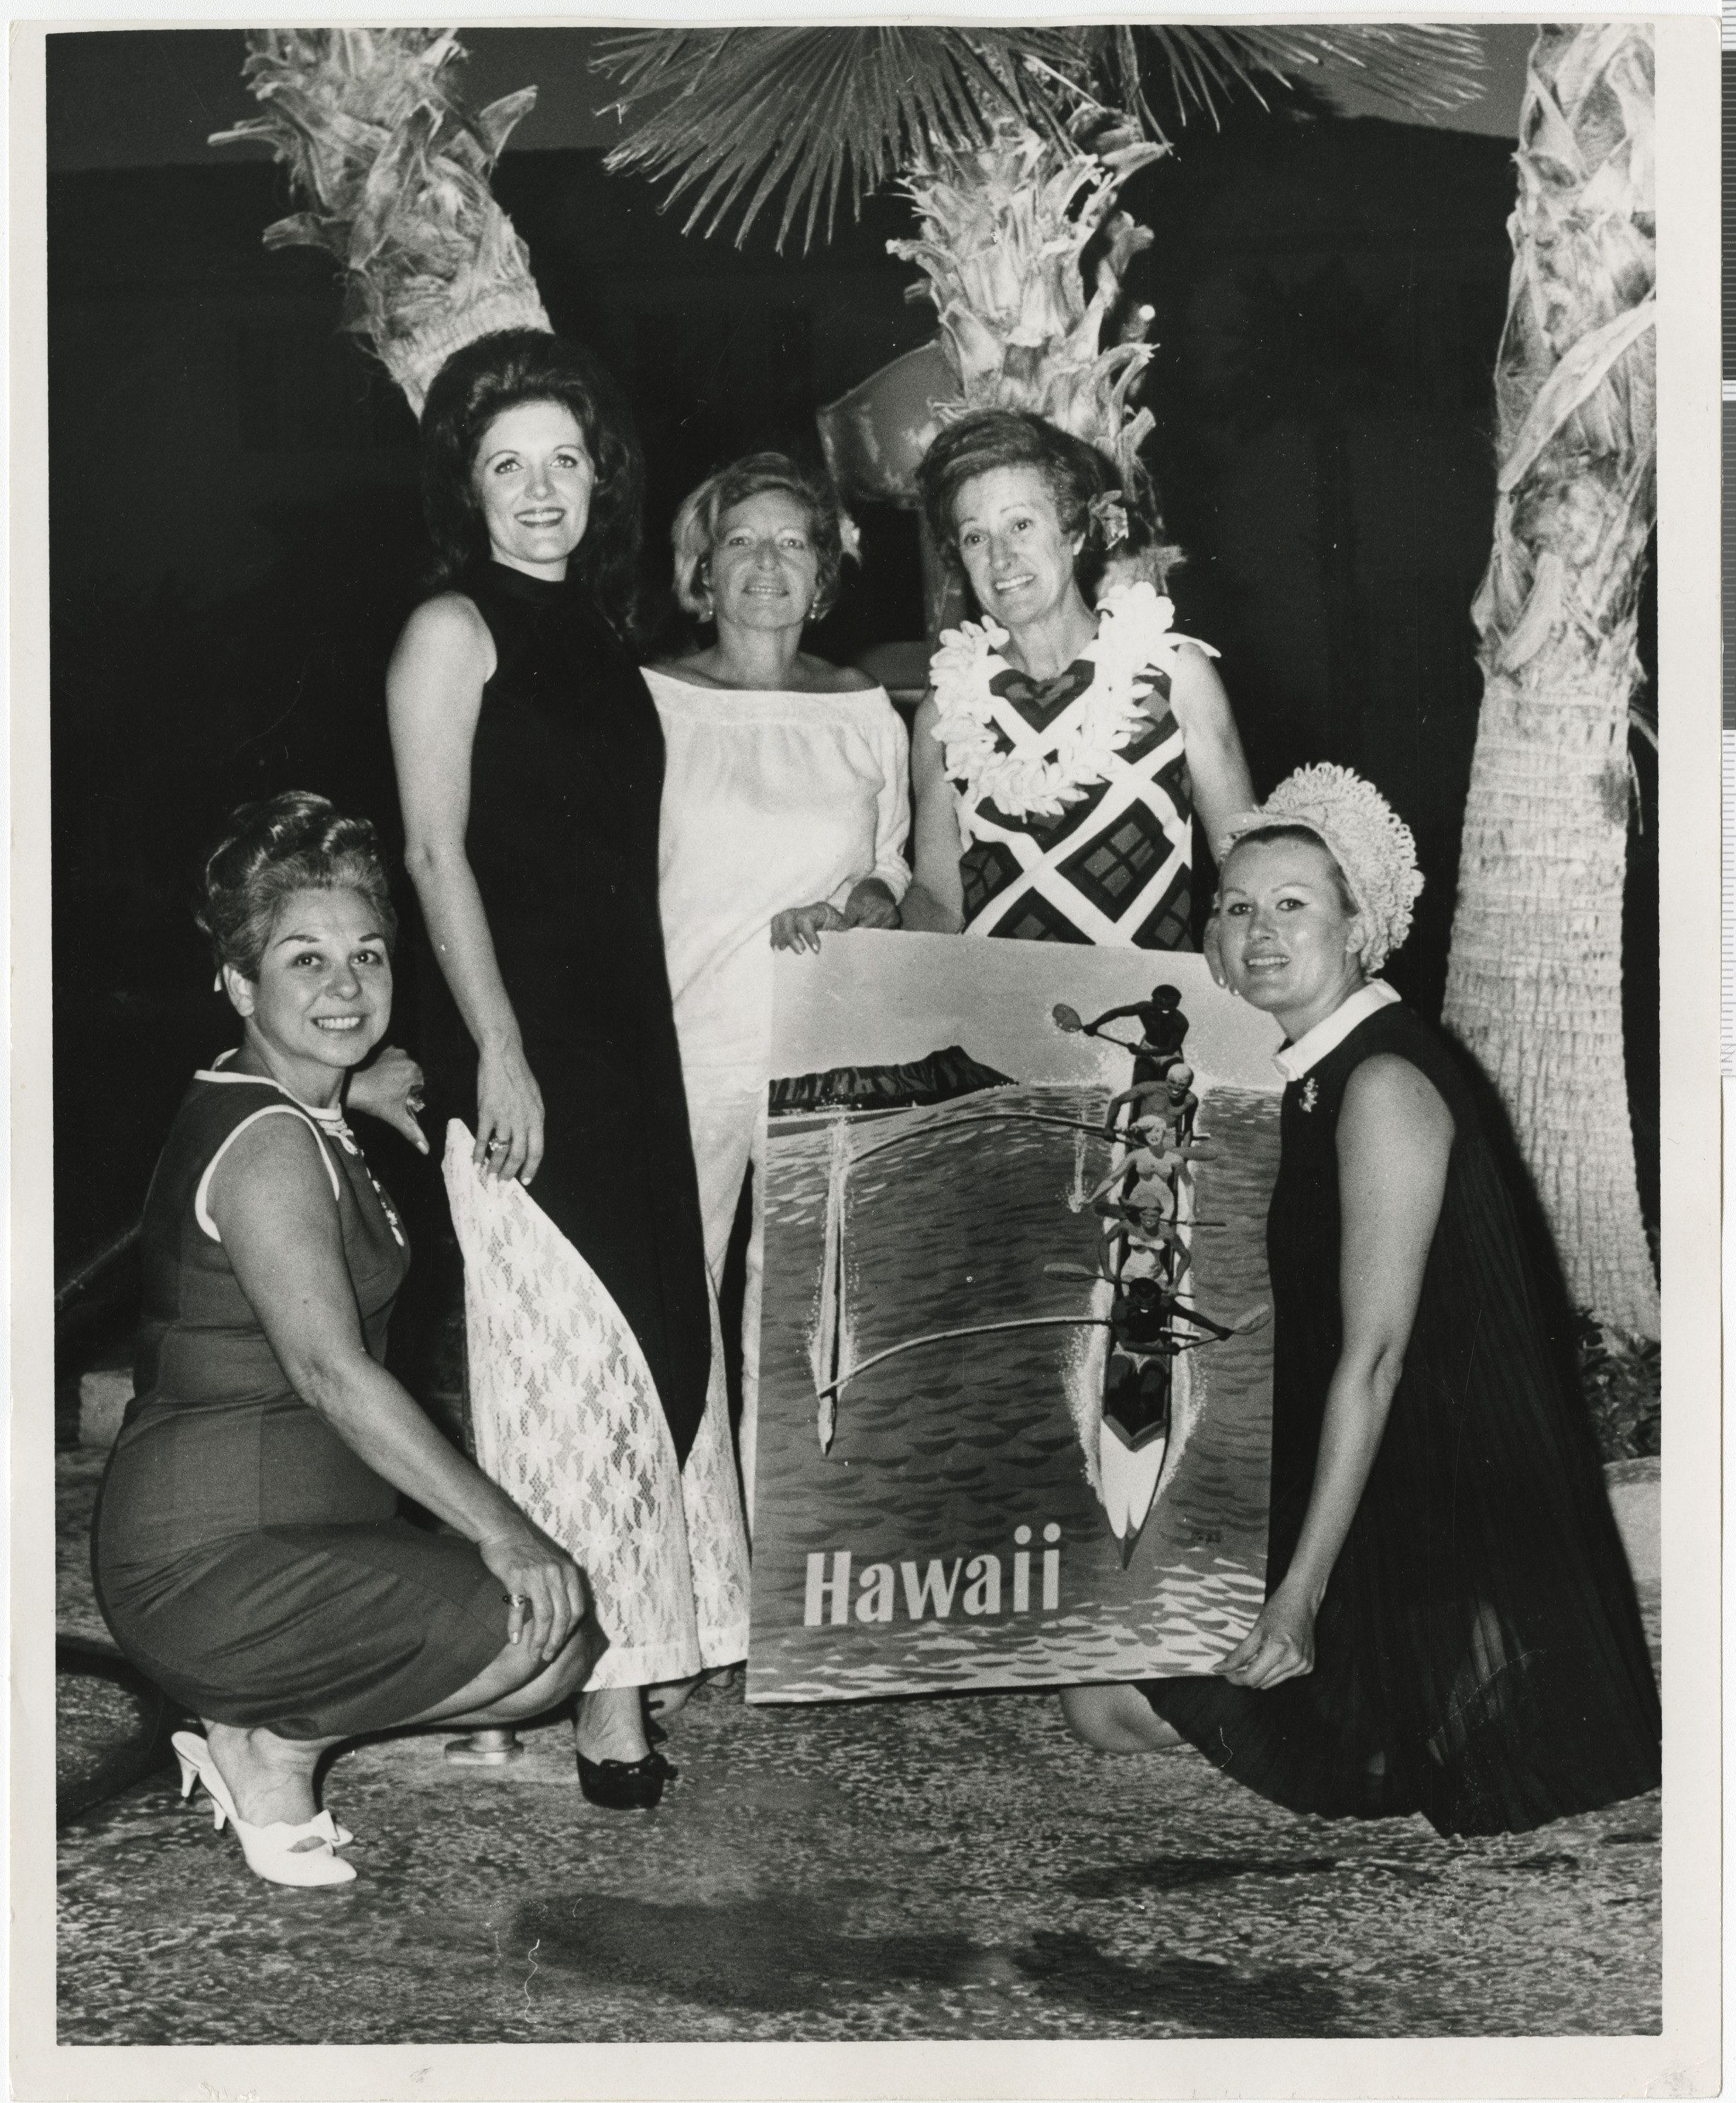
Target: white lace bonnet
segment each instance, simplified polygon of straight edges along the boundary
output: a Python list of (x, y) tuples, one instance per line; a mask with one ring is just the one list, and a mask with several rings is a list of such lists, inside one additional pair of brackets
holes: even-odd
[(1412, 925), (1413, 904), (1424, 886), (1413, 834), (1372, 784), (1342, 766), (1322, 763), (1298, 770), (1278, 786), (1261, 808), (1232, 817), (1223, 829), (1214, 850), (1221, 868), (1237, 841), (1249, 834), (1280, 825), (1301, 827), (1315, 834), (1334, 858), (1364, 927), (1363, 970), (1372, 977), (1404, 942)]

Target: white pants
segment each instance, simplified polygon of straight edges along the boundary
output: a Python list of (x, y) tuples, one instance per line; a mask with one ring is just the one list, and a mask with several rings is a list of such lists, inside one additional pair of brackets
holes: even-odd
[(742, 1325), (741, 1415), (739, 1446), (746, 1518), (751, 1529), (754, 1509), (764, 1224), (765, 1085), (763, 1078), (735, 1068), (710, 1070), (691, 1069), (685, 1077), (708, 1267), (714, 1292), (721, 1292), (724, 1266), (745, 1178), (750, 1163), (754, 1170), (752, 1227), (748, 1247)]

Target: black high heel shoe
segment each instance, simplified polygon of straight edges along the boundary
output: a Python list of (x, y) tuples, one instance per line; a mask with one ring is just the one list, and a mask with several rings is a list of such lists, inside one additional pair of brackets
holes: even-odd
[(649, 1809), (659, 1803), (666, 1782), (675, 1779), (679, 1771), (672, 1766), (656, 1746), (635, 1763), (612, 1759), (593, 1763), (581, 1754), (575, 1754), (581, 1793), (589, 1803), (612, 1810)]

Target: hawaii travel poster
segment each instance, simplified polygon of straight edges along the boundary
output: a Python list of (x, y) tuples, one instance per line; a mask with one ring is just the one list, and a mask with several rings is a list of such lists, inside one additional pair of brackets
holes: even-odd
[(1126, 949), (854, 931), (826, 936), (820, 954), (779, 954), (768, 1141), (750, 1701), (804, 1701), (1119, 1679), (1205, 1670), (1240, 1638), (1262, 1600), (1270, 1435), (1271, 1334), (1264, 1220), (1279, 1149), (1275, 1025), (1213, 985), (1202, 958)]

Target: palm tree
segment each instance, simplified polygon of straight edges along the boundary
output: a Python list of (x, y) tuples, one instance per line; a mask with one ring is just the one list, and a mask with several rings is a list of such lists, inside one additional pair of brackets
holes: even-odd
[(1475, 30), (1439, 26), (1171, 26), (1017, 29), (895, 28), (636, 30), (617, 33), (597, 64), (619, 82), (614, 104), (623, 113), (648, 104), (652, 109), (607, 163), (673, 179), (670, 202), (697, 189), (686, 228), (714, 233), (739, 204), (738, 246), (765, 205), (782, 187), (780, 248), (805, 207), (804, 246), (812, 242), (823, 205), (829, 230), (842, 195), (857, 204), (898, 171), (982, 148), (1009, 118), (1064, 143), (1069, 120), (1081, 104), (1128, 110), (1148, 140), (1166, 145), (1168, 138), (1146, 95), (1147, 82), (1161, 82), (1181, 122), (1192, 110), (1215, 117), (1217, 98), (1275, 83), (1351, 78), (1411, 109), (1447, 110), (1474, 96), (1480, 83), (1481, 45)]
[(1639, 1204), (1622, 1033), (1622, 914), (1629, 803), (1628, 731), (1640, 669), (1636, 647), (1638, 603), (1656, 505), (1653, 38), (1643, 24), (1544, 27), (1532, 51), (1520, 134), (1508, 310), (1496, 372), (1498, 496), (1491, 562), (1473, 606), (1485, 687), (1466, 817), (1444, 1015), (1499, 1086), (1552, 1225), (1574, 1296), (1605, 1324), (1649, 1338), (1658, 1334), (1659, 1296)]
[[(847, 193), (855, 204), (897, 173), (919, 213), (919, 237), (890, 246), (921, 266), (941, 318), (945, 375), (914, 353), (857, 389), (823, 425), (835, 466), (854, 466), (857, 493), (910, 501), (910, 472), (937, 420), (982, 406), (1035, 409), (1117, 458), (1129, 500), (1144, 514), (1148, 572), (1160, 576), (1169, 556), (1137, 451), (1152, 424), (1131, 402), (1148, 357), (1142, 313), (1102, 347), (1128, 260), (1151, 236), (1115, 204), (1126, 178), (1170, 149), (1146, 87), (1161, 80), (1181, 121), (1193, 109), (1215, 116), (1217, 97), (1268, 82), (1351, 73), (1413, 107), (1449, 108), (1475, 91), (1481, 50), (1475, 31), (1427, 27), (1233, 28), (1171, 26), (1003, 30), (888, 28), (634, 31), (615, 36), (599, 65), (617, 78), (621, 109), (652, 108), (606, 164), (671, 179), (670, 202), (696, 192), (686, 227), (713, 233), (739, 207), (738, 242), (781, 189), (780, 247), (801, 218), (807, 244)], [(1095, 239), (1097, 254), (1088, 301), (1080, 263)], [(950, 398), (937, 405), (922, 385), (935, 376)]]

